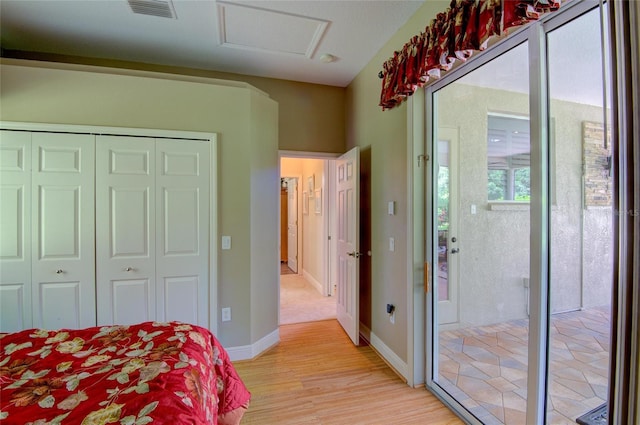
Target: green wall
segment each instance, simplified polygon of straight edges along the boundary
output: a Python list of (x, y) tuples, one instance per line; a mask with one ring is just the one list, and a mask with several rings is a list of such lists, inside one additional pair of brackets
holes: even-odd
[[(58, 69), (36, 62), (3, 60), (0, 73), (1, 120), (24, 122), (213, 132), (218, 134), (217, 158), (218, 172), (218, 234), (232, 236), (232, 250), (211, 253), (218, 256), (218, 307), (232, 307), (232, 321), (218, 324), (218, 337), (226, 347), (249, 345), (277, 329), (277, 284), (279, 272), (276, 249), (277, 200), (279, 195), (277, 148), (278, 104), (265, 94), (244, 83), (226, 85), (222, 82), (199, 78), (184, 81), (176, 80), (181, 77), (150, 73), (111, 74), (109, 69), (86, 68)], [(255, 300), (273, 300), (262, 304)]]
[[(348, 148), (359, 146), (370, 167), (366, 172), (370, 180), (370, 247), (361, 246), (361, 251), (371, 250), (371, 287), (360, 289), (371, 296), (370, 323), (364, 323), (375, 337), (390, 349), (403, 362), (408, 362), (408, 327), (407, 242), (408, 172), (407, 156), (408, 120), (406, 103), (385, 112), (379, 107), (381, 84), (378, 74), (384, 62), (405, 44), (412, 37), (424, 29), (437, 14), (449, 6), (449, 1), (427, 1), (386, 44), (349, 85), (346, 90), (347, 136), (346, 142)], [(396, 308), (395, 324), (391, 324), (385, 309), (387, 303), (395, 304)], [(390, 216), (387, 212), (388, 201), (396, 201), (396, 214)], [(395, 238), (395, 252), (389, 252), (389, 237)]]

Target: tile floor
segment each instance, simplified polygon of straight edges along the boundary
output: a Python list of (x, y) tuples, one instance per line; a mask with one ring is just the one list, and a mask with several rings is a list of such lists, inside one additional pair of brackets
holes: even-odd
[[(527, 363), (528, 320), (520, 320), (500, 324), (441, 332), (439, 361), (440, 385), (486, 424), (524, 424), (525, 418), (527, 387)], [(549, 405), (548, 424), (576, 424), (575, 419), (605, 402), (607, 398), (610, 320), (609, 307), (603, 307), (552, 315), (551, 321)]]

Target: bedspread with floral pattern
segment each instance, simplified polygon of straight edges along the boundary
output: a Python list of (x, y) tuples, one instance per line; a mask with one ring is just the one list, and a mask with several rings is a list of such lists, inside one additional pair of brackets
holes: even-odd
[(90, 425), (114, 423), (124, 425), (165, 424), (216, 424), (218, 416), (248, 404), (250, 395), (232, 365), (225, 350), (208, 330), (194, 325), (175, 322), (166, 323), (147, 322), (135, 325), (93, 327), (88, 329), (51, 331), (34, 329), (8, 334), (0, 334), (0, 422), (4, 424), (75, 424)]

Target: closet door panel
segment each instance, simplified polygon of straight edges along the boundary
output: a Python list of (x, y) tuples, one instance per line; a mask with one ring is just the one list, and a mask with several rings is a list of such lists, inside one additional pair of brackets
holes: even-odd
[(209, 146), (207, 142), (163, 139), (156, 142), (157, 164), (156, 188), (158, 199), (158, 228), (156, 273), (159, 284), (157, 296), (159, 320), (179, 320), (206, 326), (208, 321), (208, 292), (209, 200)]
[(52, 329), (85, 327), (95, 325), (94, 184), (94, 174), (93, 169), (95, 150), (94, 135), (57, 133), (33, 133), (32, 154), (32, 194), (33, 214), (32, 283), (33, 326)]
[(110, 288), (112, 304), (112, 319), (107, 323), (114, 324), (132, 324), (152, 320), (154, 307), (150, 297), (151, 284), (150, 279), (146, 278), (138, 279), (126, 279), (111, 279), (110, 284)]
[[(82, 281), (76, 280), (68, 280), (63, 280), (46, 282), (44, 281), (38, 281), (37, 293), (39, 297), (39, 308), (38, 312), (39, 320), (43, 323), (42, 327), (50, 329), (69, 328), (76, 328), (83, 327), (81, 315), (82, 307), (82, 301), (80, 297)], [(95, 324), (95, 319), (94, 317), (91, 325)]]
[(31, 132), (2, 130), (0, 134), (0, 298), (0, 332), (12, 332), (32, 327), (31, 292), (31, 138)]
[(41, 260), (76, 259), (80, 256), (80, 243), (81, 233), (79, 216), (80, 212), (80, 186), (56, 186), (44, 183), (38, 186), (38, 197), (37, 202), (39, 206), (36, 216), (38, 220), (38, 233), (37, 237), (38, 243), (38, 256)]
[(155, 196), (155, 154), (154, 139), (122, 136), (98, 136), (96, 158), (96, 184), (97, 262), (98, 324), (129, 324), (156, 319), (155, 294), (156, 290), (155, 267), (156, 243)]

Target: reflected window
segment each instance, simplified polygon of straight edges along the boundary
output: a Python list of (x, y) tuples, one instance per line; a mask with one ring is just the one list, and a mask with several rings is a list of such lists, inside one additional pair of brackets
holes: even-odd
[(529, 119), (525, 117), (518, 117), (494, 115), (489, 114), (488, 119), (487, 150), (487, 167), (488, 171), (487, 190), (487, 200), (492, 201), (511, 201), (530, 202), (530, 140)]

